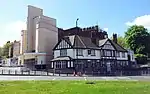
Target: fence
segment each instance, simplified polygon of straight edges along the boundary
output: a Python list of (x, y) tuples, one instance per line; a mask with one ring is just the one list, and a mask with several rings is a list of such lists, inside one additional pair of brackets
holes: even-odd
[(0, 75), (7, 75), (20, 76), (73, 76), (73, 74), (65, 73), (67, 74), (61, 74), (61, 71), (60, 73), (56, 73), (47, 71), (24, 71), (10, 70), (0, 70)]
[[(56, 73), (48, 71), (25, 71), (9, 70), (0, 70), (0, 75), (7, 75), (22, 76), (76, 76), (74, 75), (76, 74), (70, 73), (61, 73), (61, 71), (60, 71)], [(135, 70), (137, 71), (123, 71), (107, 72), (91, 72), (77, 73), (76, 75), (78, 76), (150, 76), (150, 70), (137, 70), (139, 71)]]

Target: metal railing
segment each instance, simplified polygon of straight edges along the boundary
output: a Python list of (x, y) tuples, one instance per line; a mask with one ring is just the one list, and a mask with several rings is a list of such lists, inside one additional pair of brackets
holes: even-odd
[(97, 72), (92, 71), (94, 72), (87, 72), (85, 71), (84, 73), (80, 72), (75, 73), (77, 74), (73, 73), (64, 73), (64, 72), (62, 73), (61, 71), (57, 72), (47, 71), (25, 71), (9, 70), (0, 70), (0, 75), (6, 75), (21, 76), (150, 76), (150, 70), (146, 70), (130, 71), (122, 71), (108, 72), (104, 72), (106, 71), (102, 72), (99, 71)]

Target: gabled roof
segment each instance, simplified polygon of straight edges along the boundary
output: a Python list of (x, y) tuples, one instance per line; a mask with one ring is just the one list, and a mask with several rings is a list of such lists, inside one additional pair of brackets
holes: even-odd
[(104, 44), (105, 45), (106, 42), (109, 41), (117, 51), (124, 51), (122, 52), (126, 51), (127, 53), (127, 50), (122, 47), (118, 44), (108, 38), (101, 40), (99, 40), (99, 45), (101, 48)]
[(127, 52), (127, 50), (123, 48), (123, 47), (111, 40), (110, 39), (111, 42), (114, 46), (117, 51)]
[(108, 38), (100, 40), (99, 41), (99, 45), (100, 47), (104, 45), (108, 40)]
[[(76, 48), (92, 48), (99, 49), (99, 47), (95, 44), (92, 42), (91, 38), (81, 36), (75, 35), (73, 36), (75, 36), (74, 39), (75, 40), (69, 40), (75, 43), (72, 44), (74, 44), (73, 47)], [(69, 37), (70, 37), (70, 36), (69, 35)]]
[[(95, 49), (93, 48), (97, 49), (100, 48), (98, 46), (94, 44), (91, 40), (91, 38), (79, 36), (80, 35), (72, 35), (70, 36), (66, 36), (62, 39), (61, 40), (61, 41), (64, 40), (68, 43), (74, 48), (92, 48)], [(60, 43), (60, 42), (59, 41), (59, 43)]]
[(59, 46), (59, 43), (63, 40), (64, 40), (73, 48), (88, 48), (99, 49), (103, 46), (104, 46), (107, 41), (109, 41), (115, 49), (115, 50), (120, 51), (127, 52), (127, 50), (122, 47), (118, 44), (108, 38), (100, 40), (99, 41), (99, 45), (94, 44), (91, 39), (92, 38), (86, 37), (85, 37), (77, 35), (72, 35), (70, 36), (66, 36), (60, 40), (57, 44), (54, 48), (54, 50), (57, 46), (58, 44)]
[(72, 45), (70, 41), (68, 41), (70, 40), (66, 38), (62, 38), (61, 40), (57, 42), (58, 43), (54, 46), (53, 50), (55, 50), (59, 44), (60, 44), (62, 40), (65, 40), (72, 48)]

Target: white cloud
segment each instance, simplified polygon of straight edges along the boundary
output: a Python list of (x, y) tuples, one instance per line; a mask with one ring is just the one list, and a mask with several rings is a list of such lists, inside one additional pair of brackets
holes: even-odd
[(13, 21), (15, 22), (3, 23), (4, 24), (0, 23), (0, 34), (1, 32), (0, 37), (0, 46), (1, 46), (7, 42), (8, 41), (20, 40), (21, 38), (21, 30), (27, 29), (26, 28), (26, 23), (22, 21)]
[(141, 16), (136, 18), (132, 21), (127, 22), (126, 25), (130, 26), (135, 25), (142, 25), (146, 28), (150, 29), (150, 15), (143, 15), (145, 16)]
[(103, 30), (107, 32), (108, 30), (108, 28), (104, 28)]

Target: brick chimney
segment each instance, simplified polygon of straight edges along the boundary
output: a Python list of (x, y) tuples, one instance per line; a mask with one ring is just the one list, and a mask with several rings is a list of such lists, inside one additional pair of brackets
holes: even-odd
[(116, 44), (117, 42), (117, 34), (113, 34), (113, 40)]

